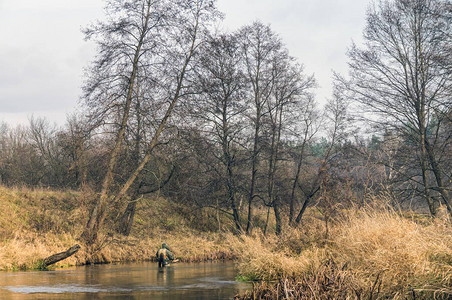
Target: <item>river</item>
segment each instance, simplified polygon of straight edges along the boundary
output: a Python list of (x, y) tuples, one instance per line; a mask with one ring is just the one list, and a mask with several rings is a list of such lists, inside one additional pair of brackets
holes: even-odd
[(159, 270), (156, 263), (147, 262), (140, 263), (82, 266), (48, 271), (0, 272), (0, 299), (103, 299), (228, 299), (232, 299), (235, 294), (250, 288), (249, 284), (234, 281), (236, 273), (233, 263), (212, 262), (202, 263), (177, 263)]

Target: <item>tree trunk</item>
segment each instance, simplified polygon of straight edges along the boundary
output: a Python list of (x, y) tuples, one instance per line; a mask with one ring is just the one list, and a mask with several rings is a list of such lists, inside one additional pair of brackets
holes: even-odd
[(423, 108), (418, 99), (416, 110), (417, 115), (418, 119), (418, 123), (420, 136), (420, 152), (421, 150), (420, 157), (420, 162), (424, 187), (424, 196), (432, 216), (436, 216), (436, 211), (435, 206), (430, 194), (427, 169), (428, 168), (427, 164), (428, 156), (427, 158), (426, 139), (425, 114)]
[(229, 201), (233, 212), (233, 216), (236, 229), (238, 233), (242, 232), (242, 228), (239, 213), (237, 207), (235, 194), (236, 187), (234, 181), (233, 164), (233, 160), (229, 146), (228, 138), (229, 138), (228, 128), (228, 124), (226, 112), (227, 107), (226, 106), (226, 101), (224, 101), (222, 118), (223, 136), (221, 137), (222, 141), (223, 155), (225, 160), (226, 166), (227, 178), (226, 182)]
[(282, 222), (280, 213), (279, 204), (277, 199), (275, 199), (273, 207), (275, 215), (275, 219), (276, 223), (275, 231), (276, 235), (280, 235), (282, 231)]
[(264, 236), (268, 235), (267, 234), (268, 227), (270, 214), (270, 209), (271, 209), (269, 205), (267, 208), (267, 212), (266, 221), (264, 229)]
[(125, 210), (120, 219), (119, 224), (118, 232), (126, 236), (129, 236), (132, 226), (136, 209), (136, 206), (137, 200), (134, 196), (128, 204)]
[(277, 109), (273, 123), (272, 130), (273, 131), (272, 136), (271, 151), (270, 156), (268, 178), (268, 196), (270, 203), (273, 207), (275, 215), (276, 227), (276, 235), (280, 235), (282, 228), (282, 222), (279, 210), (279, 205), (277, 197), (275, 194), (275, 174), (276, 174), (278, 158), (280, 141), (281, 137), (282, 124), (283, 108), (283, 104), (279, 103)]
[(42, 261), (42, 266), (40, 266), (44, 269), (50, 265), (54, 264), (71, 256), (79, 251), (81, 247), (77, 244), (73, 246), (66, 251), (55, 254), (46, 258)]
[(111, 154), (106, 174), (102, 185), (102, 189), (100, 194), (97, 198), (96, 204), (91, 213), (87, 224), (82, 235), (87, 245), (96, 243), (98, 231), (102, 225), (105, 216), (103, 215), (105, 211), (104, 207), (109, 197), (110, 189), (113, 178), (113, 173), (116, 165), (126, 129), (133, 97), (133, 93), (138, 69), (142, 45), (147, 31), (148, 23), (150, 16), (150, 6), (148, 5), (143, 29), (135, 51), (131, 75), (128, 83), (126, 101), (124, 107), (124, 113), (122, 117), (121, 124), (116, 139), (115, 145)]
[(293, 227), (295, 227), (300, 224), (300, 222), (305, 211), (308, 205), (313, 197), (320, 189), (320, 183), (314, 191), (314, 188), (310, 190), (312, 191), (307, 195), (302, 207), (300, 211), (295, 220), (295, 222), (293, 225)]
[(297, 169), (291, 191), (291, 194), (289, 202), (289, 224), (291, 225), (293, 222), (293, 220), (295, 212), (295, 191), (298, 184), (299, 179), (301, 171), (301, 167), (303, 162), (304, 156), (304, 150), (307, 142), (308, 128), (307, 128), (304, 135), (304, 139), (301, 148), (300, 153), (297, 164)]
[(452, 205), (449, 193), (445, 186), (442, 178), (441, 171), (434, 156), (433, 150), (432, 150), (428, 141), (426, 139), (425, 143), (426, 149), (428, 156), (438, 187), (439, 191), (446, 206), (448, 210), (450, 215), (452, 216)]
[(249, 234), (251, 229), (252, 215), (253, 212), (252, 205), (254, 197), (257, 171), (257, 167), (258, 163), (257, 164), (258, 154), (258, 146), (260, 127), (260, 115), (261, 113), (259, 108), (257, 111), (257, 117), (255, 127), (254, 143), (253, 147), (252, 160), (252, 169), (250, 189), (248, 201), (248, 218), (247, 222), (246, 233)]
[(291, 192), (291, 194), (289, 202), (289, 224), (292, 224), (295, 211), (295, 191), (298, 184), (300, 174), (301, 170), (302, 160), (302, 155), (301, 153), (299, 161), (297, 163), (297, 169), (292, 187)]
[(143, 183), (138, 184), (136, 188), (131, 197), (131, 201), (129, 202), (120, 219), (119, 224), (120, 224), (116, 231), (127, 236), (130, 234), (133, 223), (139, 196), (141, 195), (153, 193), (163, 188), (171, 179), (175, 171), (174, 165), (170, 173), (166, 179), (161, 182), (159, 186), (151, 188), (146, 188), (148, 189), (143, 188)]
[(291, 225), (294, 227), (295, 227), (299, 224), (306, 209), (308, 204), (309, 203), (311, 198), (308, 198), (308, 196), (305, 200), (301, 209), (295, 220), (295, 222)]

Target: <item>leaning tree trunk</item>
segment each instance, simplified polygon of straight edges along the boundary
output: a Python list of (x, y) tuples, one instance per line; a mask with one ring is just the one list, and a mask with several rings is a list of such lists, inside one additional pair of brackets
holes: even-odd
[(49, 266), (67, 258), (71, 256), (80, 250), (81, 247), (77, 244), (67, 250), (63, 252), (58, 253), (48, 257), (42, 260), (42, 264), (40, 266), (41, 269), (45, 269)]
[(144, 20), (144, 26), (140, 36), (135, 50), (131, 74), (127, 84), (127, 95), (121, 122), (116, 138), (115, 145), (111, 153), (107, 170), (102, 186), (101, 192), (90, 215), (87, 225), (86, 225), (82, 236), (87, 244), (90, 245), (94, 244), (97, 240), (98, 232), (102, 226), (103, 221), (105, 217), (106, 206), (109, 198), (110, 189), (113, 182), (113, 173), (118, 160), (121, 147), (125, 134), (129, 117), (131, 106), (133, 99), (133, 93), (136, 82), (137, 75), (141, 53), (141, 49), (147, 32), (148, 24), (151, 14), (149, 5)]
[(304, 154), (305, 148), (307, 141), (307, 136), (308, 132), (306, 128), (303, 141), (300, 151), (300, 154), (298, 158), (297, 165), (297, 169), (294, 180), (291, 190), (291, 194), (289, 202), (289, 225), (293, 226), (293, 222), (295, 211), (295, 192), (296, 188), (298, 185), (299, 178), (301, 173), (301, 168), (304, 158)]
[(320, 185), (319, 183), (315, 189), (313, 185), (313, 187), (311, 190), (311, 192), (307, 195), (302, 207), (299, 212), (296, 218), (294, 224), (293, 222), (292, 227), (297, 227), (300, 223), (303, 215), (308, 205), (311, 201), (314, 196), (320, 189)]

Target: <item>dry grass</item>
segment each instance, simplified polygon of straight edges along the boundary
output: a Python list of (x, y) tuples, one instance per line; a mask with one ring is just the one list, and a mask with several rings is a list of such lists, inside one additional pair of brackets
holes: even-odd
[(397, 291), (406, 292), (408, 286), (417, 290), (448, 289), (452, 284), (452, 227), (449, 221), (445, 219), (438, 219), (426, 226), (418, 224), (412, 220), (404, 218), (392, 212), (377, 212), (371, 211), (352, 214), (348, 218), (337, 225), (331, 239), (330, 252), (338, 261), (347, 262), (352, 270), (357, 273), (365, 285), (370, 284), (370, 280), (378, 275), (382, 278), (382, 285), (383, 289), (397, 293)]
[(253, 284), (253, 290), (248, 292), (244, 295), (235, 297), (241, 299), (247, 300), (256, 299), (373, 299), (377, 297), (380, 291), (380, 286), (381, 282), (378, 277), (372, 286), (366, 290), (363, 290), (358, 283), (354, 275), (346, 270), (346, 266), (339, 267), (333, 260), (328, 260), (320, 266), (312, 273), (307, 273), (293, 277), (283, 277), (274, 282), (262, 281)]
[(282, 277), (294, 276), (308, 272), (315, 269), (321, 264), (325, 257), (325, 250), (316, 247), (312, 247), (303, 251), (303, 255), (297, 256), (292, 256), (287, 249), (281, 249), (277, 238), (273, 237), (266, 238), (261, 234), (257, 233), (252, 236), (232, 237), (228, 242), (231, 248), (240, 258), (238, 264), (238, 270), (243, 280), (275, 280)]
[[(376, 295), (371, 289), (378, 283), (381, 297), (404, 299), (408, 293), (431, 295), (434, 291), (440, 295), (452, 295), (452, 226), (446, 216), (433, 221), (413, 215), (409, 216), (379, 208), (342, 212), (342, 216), (329, 225), (329, 235), (325, 239), (325, 224), (314, 211), (308, 211), (300, 229), (285, 230), (279, 238), (270, 233), (266, 238), (259, 230), (248, 236), (235, 236), (229, 233), (214, 233), (217, 227), (215, 212), (207, 210), (190, 211), (190, 208), (176, 208), (163, 199), (141, 201), (131, 238), (103, 233), (99, 250), (82, 248), (77, 254), (61, 262), (56, 266), (101, 262), (152, 260), (162, 242), (168, 243), (177, 257), (188, 262), (222, 259), (236, 259), (240, 278), (247, 280), (258, 280), (268, 282), (256, 285), (264, 298), (273, 290), (279, 295), (298, 295), (293, 297), (302, 299), (297, 290), (309, 288), (321, 300), (320, 293), (331, 296), (341, 289), (352, 298), (358, 295)], [(35, 268), (38, 260), (67, 249), (75, 244), (87, 219), (87, 196), (78, 193), (41, 190), (11, 189), (0, 186), (0, 270), (10, 270)], [(229, 219), (221, 219), (221, 226), (234, 226)], [(184, 217), (188, 214), (202, 216), (201, 218)], [(327, 291), (323, 288), (325, 284), (333, 288)]]
[(224, 243), (224, 240), (214, 234), (201, 234), (187, 233), (177, 235), (163, 234), (146, 238), (126, 237), (110, 238), (101, 250), (96, 253), (96, 257), (89, 257), (88, 251), (82, 251), (76, 255), (82, 263), (92, 261), (105, 263), (123, 261), (133, 261), (156, 260), (155, 256), (157, 251), (161, 246), (163, 242), (168, 244), (177, 258), (181, 261), (186, 262), (198, 262), (211, 260), (230, 259), (236, 258), (235, 254), (231, 250), (228, 244)]
[[(2, 213), (0, 219), (0, 270), (32, 269), (37, 266), (38, 260), (67, 249), (76, 243), (75, 237), (77, 233), (76, 226), (78, 214), (80, 210), (74, 203), (74, 193), (38, 189), (16, 188), (6, 188), (0, 185), (0, 209)], [(78, 262), (74, 256), (57, 265), (67, 264), (72, 265)]]
[[(0, 219), (0, 270), (34, 269), (38, 267), (39, 260), (67, 249), (77, 243), (83, 227), (87, 220), (87, 201), (90, 196), (82, 193), (20, 188), (7, 188), (0, 186), (0, 208), (2, 212)], [(235, 257), (229, 245), (224, 242), (226, 236), (202, 231), (191, 228), (195, 220), (184, 219), (182, 215), (187, 212), (182, 209), (177, 210), (164, 199), (157, 199), (142, 201), (136, 219), (134, 230), (129, 237), (104, 232), (100, 234), (100, 243), (91, 248), (84, 247), (75, 255), (56, 264), (56, 267), (67, 265), (77, 265), (89, 263), (107, 263), (111, 262), (153, 260), (156, 252), (164, 241), (174, 249), (175, 255), (182, 261), (190, 262), (221, 259), (230, 259)], [(198, 228), (203, 225), (197, 224)]]
[[(207, 235), (204, 237), (192, 234), (183, 236), (164, 236), (152, 238), (140, 239), (133, 237), (110, 237), (104, 241), (101, 251), (95, 251), (93, 255), (89, 250), (83, 247), (79, 252), (63, 261), (57, 263), (55, 267), (71, 265), (80, 265), (90, 263), (102, 263), (155, 260), (156, 251), (160, 248), (162, 242), (168, 243), (174, 251), (174, 253), (179, 260), (186, 262), (197, 262), (209, 260), (230, 259), (236, 258), (227, 244), (216, 241)], [(68, 234), (62, 235), (48, 234), (45, 236), (27, 233), (21, 233), (0, 244), (0, 270), (19, 270), (34, 269), (38, 267), (39, 260), (59, 252), (64, 251), (78, 242), (73, 236)]]
[[(39, 268), (38, 267), (39, 260), (59, 252), (64, 251), (76, 243), (75, 239), (70, 235), (66, 234), (60, 234), (56, 235), (50, 233), (45, 236), (27, 232), (18, 233), (17, 231), (13, 237), (0, 243), (0, 270), (22, 270)], [(75, 265), (78, 263), (77, 258), (74, 256), (56, 264), (56, 266), (71, 265)]]
[[(306, 235), (301, 232), (292, 232), (291, 237), (284, 236), (279, 239), (272, 238), (266, 239), (260, 236), (244, 237), (241, 251), (253, 249), (252, 253), (246, 253), (240, 257), (239, 270), (244, 279), (261, 280), (267, 281), (255, 285), (254, 295), (255, 299), (270, 299), (295, 294), (289, 299), (327, 299), (345, 299), (336, 292), (342, 288), (342, 294), (355, 299), (374, 297), (397, 299), (406, 299), (408, 294), (427, 299), (436, 293), (438, 299), (445, 299), (452, 295), (452, 227), (449, 220), (439, 218), (427, 224), (421, 224), (392, 212), (371, 209), (367, 211), (348, 212), (348, 217), (330, 227), (329, 240), (306, 241)], [(283, 290), (283, 283), (289, 287)], [(250, 299), (248, 294), (244, 299)], [(311, 227), (318, 226), (311, 223)], [(335, 264), (328, 264), (331, 260)]]

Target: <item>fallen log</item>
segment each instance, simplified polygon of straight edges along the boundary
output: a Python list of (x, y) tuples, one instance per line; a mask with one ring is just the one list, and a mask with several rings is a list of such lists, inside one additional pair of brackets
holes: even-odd
[(57, 262), (65, 259), (71, 256), (77, 252), (78, 252), (81, 247), (77, 244), (67, 250), (50, 256), (42, 260), (42, 263), (40, 267), (43, 269), (45, 269), (49, 266), (56, 263)]

